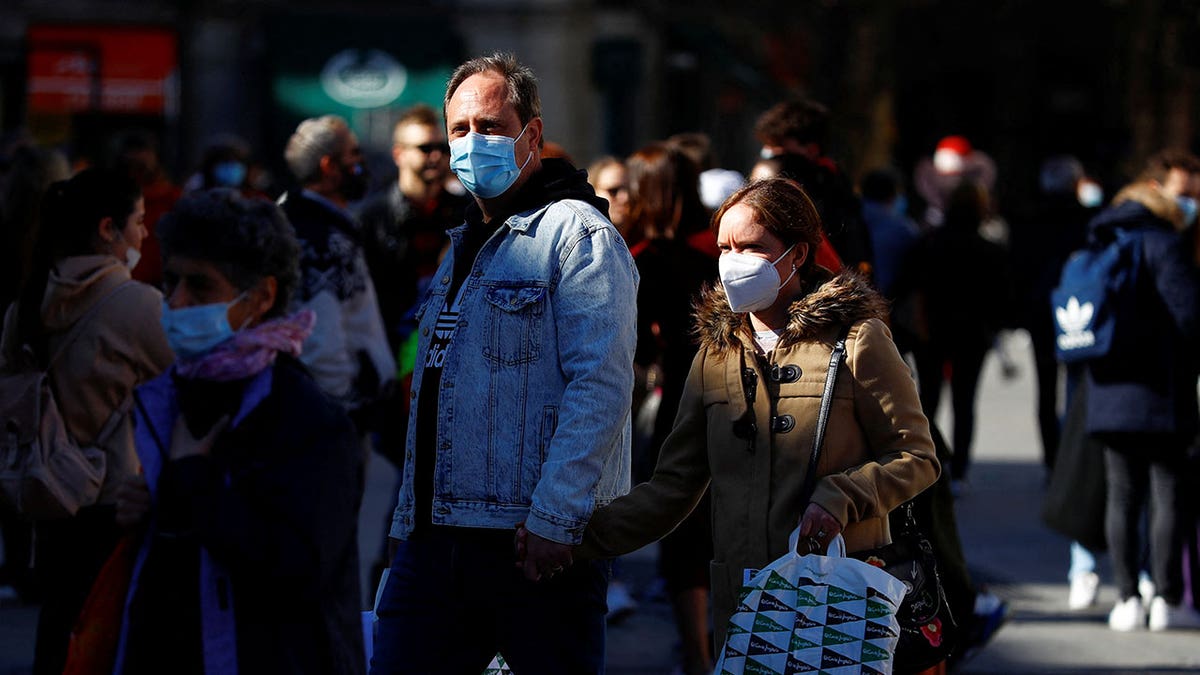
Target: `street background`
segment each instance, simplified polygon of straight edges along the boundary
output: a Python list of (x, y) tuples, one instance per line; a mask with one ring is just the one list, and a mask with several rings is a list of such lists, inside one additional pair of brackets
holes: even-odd
[[(1014, 333), (1007, 348), (1018, 369), (1016, 377), (1006, 380), (993, 353), (986, 363), (980, 391), (977, 433), (969, 492), (956, 503), (960, 533), (973, 576), (1010, 604), (1011, 617), (989, 645), (963, 666), (960, 672), (986, 674), (1057, 673), (1200, 673), (1200, 632), (1118, 633), (1108, 630), (1105, 617), (1116, 598), (1104, 564), (1100, 573), (1105, 582), (1096, 608), (1080, 613), (1066, 611), (1068, 542), (1039, 523), (1044, 478), (1034, 420), (1032, 361), (1024, 333)], [(643, 597), (653, 586), (655, 551), (653, 545), (622, 559), (623, 574), (641, 601), (638, 611), (609, 629), (608, 672), (612, 675), (664, 675), (673, 671), (676, 639), (669, 604), (664, 600)], [(376, 555), (396, 472), (380, 458), (372, 457), (360, 523), (360, 546), (364, 577)], [(36, 621), (35, 607), (0, 607), (0, 675), (21, 675), (30, 672)], [(946, 410), (937, 418), (944, 431), (952, 429)]]

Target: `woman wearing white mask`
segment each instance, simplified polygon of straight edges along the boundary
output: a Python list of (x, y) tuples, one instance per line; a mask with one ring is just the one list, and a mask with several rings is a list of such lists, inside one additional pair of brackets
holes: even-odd
[(41, 217), (21, 296), (6, 312), (0, 368), (9, 369), (35, 364), (48, 369), (55, 397), (69, 433), (80, 447), (99, 447), (105, 455), (105, 472), (96, 503), (82, 507), (73, 518), (36, 523), (35, 571), (43, 596), (35, 652), (34, 673), (62, 673), (71, 626), (99, 570), (121, 535), (114, 520), (115, 491), (120, 482), (138, 471), (128, 405), (134, 387), (160, 373), (173, 359), (158, 320), (162, 297), (156, 289), (130, 279), (130, 271), (137, 263), (146, 231), (143, 224), (144, 206), (140, 188), (130, 179), (116, 172), (90, 169), (50, 186), (42, 203)]
[[(720, 250), (720, 285), (708, 291), (696, 305), (696, 330), (701, 346), (690, 371), (673, 430), (662, 447), (653, 478), (594, 514), (576, 557), (610, 556), (627, 553), (665, 535), (693, 508), (707, 487), (712, 495), (714, 561), (711, 566), (715, 639), (721, 645), (746, 570), (761, 568), (787, 551), (789, 534), (799, 525), (801, 538), (822, 549), (840, 532), (851, 552), (889, 543), (888, 512), (934, 483), (939, 471), (926, 418), (921, 412), (916, 387), (882, 320), (887, 311), (883, 300), (865, 281), (849, 273), (833, 275), (812, 261), (820, 239), (819, 215), (801, 187), (788, 179), (776, 178), (752, 183), (733, 194), (713, 216)], [(846, 334), (846, 358), (837, 378), (812, 499), (803, 494), (833, 343)]]
[(244, 198), (228, 188), (187, 195), (156, 227), (164, 251), (165, 299), (162, 324), (179, 360), (162, 375), (136, 390), (137, 451), (144, 468), (144, 480), (127, 484), (118, 503), (118, 522), (146, 526), (127, 601), (113, 673), (363, 673), (356, 528), (363, 472), (356, 434), (347, 415), (323, 394), (297, 358), (317, 319), (311, 309), (288, 315), (289, 302), (299, 281), (299, 245), (282, 211), (272, 202)]

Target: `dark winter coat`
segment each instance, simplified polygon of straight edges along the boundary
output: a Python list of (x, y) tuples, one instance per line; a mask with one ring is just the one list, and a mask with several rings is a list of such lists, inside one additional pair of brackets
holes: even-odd
[(1133, 432), (1189, 435), (1197, 431), (1196, 346), (1200, 331), (1200, 291), (1195, 268), (1176, 231), (1175, 222), (1181, 218), (1175, 200), (1149, 185), (1136, 185), (1119, 194), (1111, 207), (1100, 213), (1089, 225), (1091, 233), (1117, 227), (1141, 234), (1141, 270), (1137, 288), (1137, 317), (1130, 317), (1140, 327), (1135, 352), (1111, 355), (1088, 364), (1087, 373), (1089, 392), (1087, 418), (1090, 433)]

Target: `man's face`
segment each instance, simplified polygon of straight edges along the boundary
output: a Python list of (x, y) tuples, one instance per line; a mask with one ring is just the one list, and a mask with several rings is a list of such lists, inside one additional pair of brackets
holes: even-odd
[(400, 127), (396, 132), (394, 151), (394, 159), (401, 174), (417, 177), (422, 183), (429, 184), (441, 182), (447, 178), (449, 171), (449, 150), (445, 135), (440, 128), (417, 123), (411, 123)]
[(1200, 173), (1190, 173), (1178, 168), (1168, 169), (1167, 175), (1161, 186), (1163, 192), (1169, 196), (1174, 197), (1184, 196), (1200, 200)]
[(362, 160), (362, 155), (357, 136), (352, 132), (346, 132), (343, 137), (342, 151), (334, 157), (339, 170), (339, 191), (347, 201), (355, 201), (362, 198), (366, 192), (368, 181), (365, 165)]
[[(470, 76), (456, 89), (447, 106), (446, 112), (448, 139), (452, 141), (464, 137), (471, 132), (487, 135), (502, 135), (517, 139), (513, 151), (517, 166), (523, 166), (522, 177), (537, 169), (538, 161), (527, 161), (537, 150), (541, 138), (542, 124), (540, 118), (533, 118), (526, 126), (522, 124), (514, 106), (507, 101), (507, 87), (503, 77), (493, 72), (485, 72)], [(521, 184), (523, 178), (517, 178), (516, 186)]]

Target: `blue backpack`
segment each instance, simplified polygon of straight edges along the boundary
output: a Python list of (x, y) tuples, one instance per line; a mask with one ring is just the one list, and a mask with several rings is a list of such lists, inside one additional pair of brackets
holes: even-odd
[(1064, 265), (1058, 286), (1051, 293), (1056, 336), (1056, 355), (1059, 361), (1070, 364), (1102, 358), (1110, 354), (1123, 353), (1125, 344), (1133, 340), (1137, 322), (1136, 291), (1141, 269), (1142, 236), (1117, 227), (1094, 235), (1087, 248), (1075, 252)]

